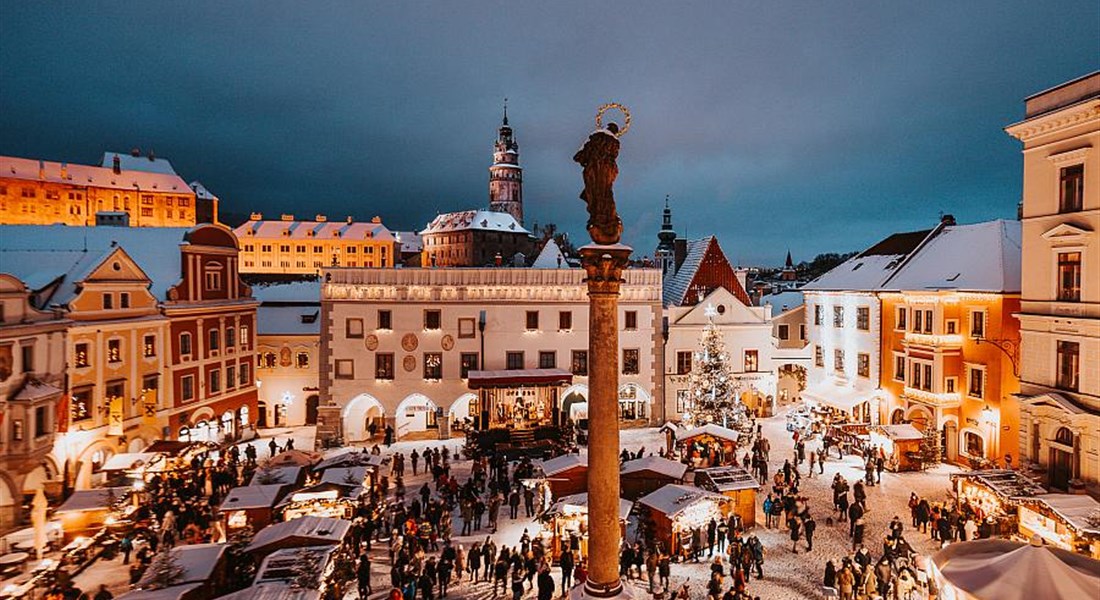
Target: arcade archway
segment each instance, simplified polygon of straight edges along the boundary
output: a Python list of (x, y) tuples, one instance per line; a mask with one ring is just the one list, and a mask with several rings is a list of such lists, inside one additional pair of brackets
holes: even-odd
[(385, 410), (381, 403), (374, 397), (365, 393), (357, 396), (346, 405), (342, 413), (344, 436), (345, 441), (361, 441), (369, 439), (372, 424), (376, 435), (380, 435), (385, 430)]

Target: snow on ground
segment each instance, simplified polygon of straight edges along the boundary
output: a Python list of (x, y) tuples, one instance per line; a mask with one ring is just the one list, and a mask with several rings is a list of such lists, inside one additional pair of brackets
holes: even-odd
[[(824, 474), (808, 478), (803, 470), (801, 493), (809, 498), (809, 506), (818, 523), (813, 552), (806, 554), (804, 543), (800, 543), (799, 554), (792, 554), (787, 530), (763, 528), (764, 518), (760, 510), (766, 491), (758, 496), (757, 527), (752, 532), (759, 536), (765, 547), (764, 579), (750, 581), (749, 592), (762, 598), (781, 600), (820, 597), (820, 583), (826, 560), (837, 560), (850, 553), (851, 547), (845, 522), (826, 526), (826, 518), (832, 514), (831, 483), (834, 474), (839, 473), (852, 483), (863, 474), (862, 463), (854, 456), (841, 461), (834, 458), (825, 464)], [(866, 545), (874, 557), (880, 555), (882, 539), (893, 516), (898, 514), (906, 525), (906, 538), (920, 554), (931, 554), (937, 547), (927, 536), (909, 530), (907, 500), (912, 490), (933, 501), (946, 500), (949, 488), (949, 474), (957, 470), (953, 467), (941, 465), (926, 472), (894, 474), (885, 471), (881, 485), (867, 488), (869, 511), (866, 517)], [(511, 520), (506, 506), (500, 511), (499, 530), (494, 533), (485, 528), (469, 536), (453, 536), (454, 543), (467, 548), (491, 534), (498, 545), (516, 546), (525, 528), (533, 535), (542, 528), (534, 519), (525, 518), (521, 507), (519, 519)], [(116, 595), (127, 588), (127, 572), (120, 559), (100, 561), (75, 579), (82, 589), (93, 593), (100, 582), (107, 583)], [(764, 434), (771, 442), (770, 473), (775, 473), (793, 452), (793, 442), (782, 415), (760, 421)], [(705, 583), (709, 577), (709, 562), (672, 564), (672, 588), (689, 581), (693, 599), (705, 597)], [(264, 430), (254, 443), (261, 459), (267, 457), (267, 439), (274, 436), (282, 446), (290, 435), (299, 449), (312, 449), (315, 430), (311, 428)], [(646, 454), (655, 453), (664, 445), (664, 434), (655, 428), (625, 430), (621, 432), (621, 447), (634, 451), (644, 447)], [(384, 456), (446, 446), (450, 448), (453, 456), (460, 455), (465, 439), (454, 438), (449, 440), (403, 441), (381, 449)], [(389, 570), (386, 543), (375, 543), (372, 551), (374, 563), (372, 598), (382, 598), (389, 588)], [(494, 596), (491, 584), (464, 581), (451, 588), (448, 598), (490, 599)], [(417, 476), (411, 476), (411, 464), (406, 463), (406, 490), (412, 496), (430, 477), (422, 471)], [(471, 461), (451, 460), (451, 473), (462, 481), (470, 475)], [(359, 596), (352, 585), (345, 599), (353, 600)], [(461, 531), (461, 521), (456, 514), (454, 521), (455, 532)], [(324, 452), (329, 456), (346, 450), (338, 447)], [(630, 527), (626, 540), (633, 542), (634, 527)], [(551, 572), (559, 583), (560, 571), (555, 567)], [(532, 589), (524, 598), (535, 597)]]

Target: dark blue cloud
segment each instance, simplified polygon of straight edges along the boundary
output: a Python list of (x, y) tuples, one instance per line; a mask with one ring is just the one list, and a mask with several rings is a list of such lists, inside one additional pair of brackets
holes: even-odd
[(3, 0), (0, 4), (0, 153), (74, 161), (93, 161), (105, 149), (152, 148), (223, 197), (225, 211), (380, 216), (393, 228), (418, 228), (438, 212), (485, 204), (490, 153), (502, 97), (507, 96), (523, 154), (528, 222), (555, 221), (578, 237), (584, 236), (579, 170), (569, 159), (590, 128), (595, 107), (611, 98), (631, 106), (635, 126), (624, 141), (618, 190), (628, 240), (642, 254), (652, 253), (663, 195), (672, 194), (677, 228), (693, 236), (716, 232), (731, 256), (744, 263), (778, 263), (790, 246), (798, 259), (820, 252), (857, 249), (892, 231), (927, 226), (944, 210), (964, 221), (1013, 216), (1020, 192), (1019, 147), (1000, 128), (1021, 117), (1023, 96), (1098, 68), (1100, 7), (1096, 2), (764, 3), (521, 3), (513, 2), (287, 3), (28, 3)]

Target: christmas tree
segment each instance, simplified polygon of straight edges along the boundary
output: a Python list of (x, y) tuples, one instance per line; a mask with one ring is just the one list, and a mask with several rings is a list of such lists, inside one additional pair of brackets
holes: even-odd
[(939, 435), (936, 429), (929, 426), (923, 433), (924, 436), (920, 443), (918, 452), (921, 463), (921, 468), (926, 469), (941, 461), (941, 452)]
[(173, 586), (181, 581), (185, 573), (172, 551), (168, 548), (155, 555), (148, 568), (148, 572), (144, 579), (143, 584), (147, 589), (161, 589)]
[(713, 306), (707, 305), (706, 310), (708, 321), (701, 339), (701, 350), (695, 353), (692, 369), (689, 376), (688, 398), (691, 404), (690, 416), (685, 415), (685, 419), (695, 426), (711, 423), (728, 426), (739, 420), (745, 414), (745, 409), (738, 399), (734, 385), (733, 370), (720, 333), (713, 320), (717, 313)]

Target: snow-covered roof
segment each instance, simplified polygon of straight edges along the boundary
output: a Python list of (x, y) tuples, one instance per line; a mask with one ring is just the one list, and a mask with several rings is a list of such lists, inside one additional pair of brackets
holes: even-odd
[(703, 280), (694, 287), (699, 288), (705, 283), (708, 289), (704, 291), (708, 294), (718, 287), (724, 287), (746, 306), (752, 306), (750, 298), (733, 272), (733, 268), (717, 240), (713, 235), (699, 239), (687, 241), (687, 251), (684, 259), (675, 273), (669, 274), (663, 281), (662, 299), (665, 306), (680, 306), (694, 302), (695, 298), (689, 297), (698, 276)]
[(324, 459), (314, 467), (314, 471), (322, 471), (333, 467), (366, 466), (376, 467), (383, 464), (384, 460), (381, 455), (368, 454), (353, 448), (346, 448), (344, 451), (336, 453)]
[(920, 440), (924, 438), (924, 434), (912, 424), (890, 424), (876, 426), (876, 429), (880, 431), (883, 435), (891, 440), (903, 441), (906, 440)]
[(74, 491), (70, 497), (60, 506), (55, 510), (55, 514), (96, 510), (105, 510), (109, 508), (112, 495), (115, 502), (122, 500), (129, 491), (130, 487), (109, 487)]
[[(578, 513), (587, 513), (589, 500), (588, 492), (575, 494), (561, 497), (548, 508), (546, 515)], [(619, 505), (619, 518), (624, 521), (628, 519), (630, 513), (633, 507), (633, 503), (627, 499), (620, 498)]]
[(687, 251), (683, 262), (677, 271), (664, 279), (663, 288), (663, 301), (666, 306), (677, 306), (683, 304), (686, 295), (691, 282), (697, 272), (713, 236), (687, 241)]
[(320, 303), (322, 283), (318, 278), (313, 280), (282, 282), (267, 282), (257, 283), (252, 286), (253, 297), (263, 303), (275, 302), (284, 303)]
[(760, 488), (760, 485), (750, 472), (741, 466), (729, 465), (729, 466), (701, 469), (695, 472), (695, 484), (709, 491), (721, 493), (725, 492)]
[(362, 222), (330, 221), (294, 221), (272, 220), (250, 220), (235, 228), (234, 233), (242, 240), (254, 239), (287, 240), (322, 239), (341, 239), (351, 241), (369, 240), (387, 242), (395, 242), (394, 234), (379, 221)]
[(313, 516), (304, 516), (293, 520), (269, 525), (256, 534), (246, 550), (251, 551), (261, 550), (285, 540), (296, 539), (306, 543), (299, 545), (314, 545), (339, 544), (347, 534), (351, 523), (347, 520)]
[(777, 315), (797, 307), (804, 303), (803, 292), (796, 290), (787, 290), (762, 296), (760, 303), (762, 306), (766, 304), (771, 304), (773, 308), (773, 314)]
[(739, 441), (740, 437), (739, 433), (728, 428), (713, 423), (709, 423), (702, 426), (693, 428), (689, 430), (677, 433), (677, 440), (680, 441), (686, 440), (700, 436), (707, 435), (735, 442)]
[[(200, 543), (183, 545), (174, 547), (169, 550), (177, 565), (182, 569), (182, 574), (176, 583), (205, 583), (211, 578), (227, 548), (227, 544), (221, 543)], [(141, 587), (149, 583), (153, 575), (150, 569), (137, 586)]]
[(268, 464), (273, 467), (296, 466), (310, 466), (319, 462), (322, 456), (320, 453), (295, 449), (282, 451), (269, 460)]
[(880, 288), (891, 290), (952, 290), (986, 292), (1017, 293), (1021, 292), (1021, 222), (1002, 219), (966, 225), (945, 226), (916, 251)]
[(400, 252), (405, 253), (417, 253), (423, 251), (423, 241), (418, 232), (412, 231), (394, 231), (395, 236), (401, 245)]
[(204, 200), (215, 200), (219, 198), (209, 190), (199, 181), (196, 180), (189, 183), (189, 187), (193, 190), (196, 195), (196, 198)]
[[(324, 569), (325, 564), (329, 561), (336, 550), (335, 545), (297, 548), (288, 548), (277, 550), (266, 557), (257, 569), (254, 581), (258, 583), (288, 581), (294, 579), (301, 573), (300, 569), (305, 558), (316, 570), (315, 575), (320, 576)], [(302, 555), (309, 555), (309, 559)]]
[(650, 471), (659, 474), (664, 475), (677, 480), (682, 479), (687, 470), (687, 465), (680, 462), (671, 460), (657, 456), (648, 456), (628, 461), (622, 464), (621, 471), (622, 475), (644, 471)]
[(350, 487), (362, 485), (366, 479), (368, 468), (363, 466), (354, 466), (350, 467), (334, 467), (326, 469), (323, 473), (321, 479), (321, 483), (332, 483)]
[(421, 235), (470, 230), (483, 230), (503, 232), (529, 234), (529, 232), (508, 213), (485, 210), (468, 210), (463, 211), (440, 214), (419, 234)]
[(658, 511), (671, 518), (698, 502), (705, 501), (724, 503), (731, 501), (729, 497), (693, 486), (678, 484), (668, 484), (641, 498), (637, 502)]
[(17, 400), (33, 401), (60, 394), (64, 391), (48, 383), (33, 381), (28, 379), (12, 399)]
[(905, 258), (926, 239), (931, 230), (918, 231), (894, 234), (884, 239), (804, 286), (802, 290), (819, 291), (874, 290), (884, 283)]
[(160, 458), (162, 455), (158, 453), (150, 453), (140, 452), (138, 453), (121, 453), (113, 455), (105, 462), (101, 468), (104, 471), (113, 471), (133, 469), (138, 466), (150, 464), (154, 460)]
[(578, 454), (567, 454), (539, 462), (545, 476), (549, 477), (566, 471), (579, 466), (587, 467), (588, 463), (587, 456)]
[(1100, 511), (1100, 502), (1087, 495), (1079, 494), (1063, 494), (1052, 493), (1036, 495), (1033, 500), (1044, 504), (1079, 530), (1088, 532), (1100, 536), (1100, 525), (1089, 520)]
[(179, 175), (167, 159), (153, 156), (134, 156), (129, 152), (109, 152), (104, 153), (100, 166), (109, 169), (113, 169), (114, 157), (118, 156), (121, 169), (125, 171), (131, 170), (173, 175)]
[(183, 179), (174, 173), (160, 173), (124, 168), (119, 174), (115, 174), (112, 168), (5, 156), (0, 156), (0, 175), (10, 178), (42, 182), (125, 190), (135, 192), (143, 190), (170, 194), (174, 193), (192, 195), (192, 191)]
[(46, 303), (62, 305), (72, 300), (77, 291), (77, 285), (119, 247), (131, 257), (152, 282), (150, 290), (157, 299), (166, 300), (168, 289), (180, 281), (182, 271), (180, 246), (186, 244), (185, 238), (190, 228), (124, 227), (72, 227), (61, 225), (37, 226), (33, 225), (11, 226), (0, 226), (0, 272), (9, 273), (23, 281), (30, 288), (36, 291), (61, 278), (61, 283)]
[(265, 305), (261, 304), (257, 309), (257, 334), (262, 335), (308, 335), (316, 336), (320, 334), (320, 305)]
[(551, 238), (546, 243), (532, 264), (532, 268), (545, 269), (549, 269), (570, 268), (566, 258), (555, 241)]
[(318, 590), (295, 587), (286, 582), (271, 582), (257, 583), (251, 586), (225, 596), (221, 596), (218, 600), (320, 600), (321, 596)]
[[(249, 485), (268, 485), (276, 483), (283, 484), (296, 483), (303, 467), (295, 465), (285, 465), (283, 466), (273, 466), (267, 469), (257, 469), (254, 473), (250, 481)], [(261, 483), (261, 479), (270, 478), (270, 483)]]
[(227, 495), (218, 509), (220, 511), (269, 508), (273, 507), (280, 498), (286, 484), (268, 484), (266, 485), (252, 485), (233, 488)]

